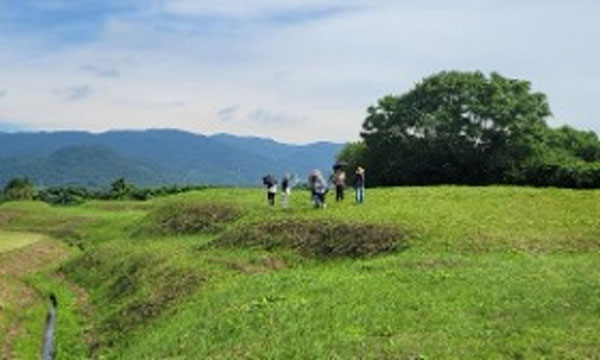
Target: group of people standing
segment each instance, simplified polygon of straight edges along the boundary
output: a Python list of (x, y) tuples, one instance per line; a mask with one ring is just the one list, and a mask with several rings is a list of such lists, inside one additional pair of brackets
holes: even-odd
[[(311, 199), (315, 208), (326, 208), (326, 197), (330, 187), (328, 182), (319, 170), (314, 170), (309, 174), (307, 184), (311, 192)], [(330, 179), (331, 183), (335, 188), (336, 198), (336, 202), (340, 202), (344, 200), (344, 196), (346, 185), (346, 173), (342, 165), (336, 164), (333, 168), (334, 172)], [(355, 199), (355, 204), (360, 204), (364, 202), (365, 181), (365, 170), (360, 166), (355, 169), (352, 186), (353, 184)], [(268, 204), (274, 207), (277, 191), (277, 181), (274, 176), (270, 175), (263, 176), (263, 183), (266, 187)], [(290, 175), (287, 172), (283, 177), (281, 183), (281, 201), (283, 207), (288, 207), (292, 184)]]

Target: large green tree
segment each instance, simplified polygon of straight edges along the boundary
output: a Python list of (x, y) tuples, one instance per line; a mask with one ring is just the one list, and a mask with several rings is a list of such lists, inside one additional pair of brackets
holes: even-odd
[(380, 99), (375, 106), (369, 107), (361, 135), (365, 144), (365, 158), (371, 183), (382, 185), (408, 184), (457, 183), (481, 184), (502, 181), (504, 175), (517, 167), (521, 160), (532, 154), (531, 145), (540, 139), (547, 126), (544, 119), (551, 114), (544, 93), (532, 92), (530, 82), (506, 78), (496, 73), (486, 76), (479, 72), (464, 72), (452, 71), (439, 73), (426, 78), (405, 94), (398, 96), (387, 96)]

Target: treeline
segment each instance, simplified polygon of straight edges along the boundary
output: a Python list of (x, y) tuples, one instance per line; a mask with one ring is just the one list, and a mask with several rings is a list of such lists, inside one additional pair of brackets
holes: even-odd
[(93, 190), (82, 187), (65, 186), (57, 187), (52, 187), (36, 190), (33, 182), (28, 178), (14, 178), (4, 188), (0, 194), (0, 203), (4, 201), (23, 200), (39, 200), (54, 205), (76, 205), (92, 199), (103, 200), (136, 200), (141, 201), (148, 200), (152, 198), (176, 194), (196, 190), (206, 189), (211, 186), (180, 186), (174, 185), (148, 188), (138, 187), (134, 184), (127, 182), (124, 178), (120, 178), (114, 181), (107, 190)]
[(546, 120), (551, 114), (545, 94), (531, 91), (531, 84), (526, 81), (506, 78), (496, 73), (486, 76), (479, 72), (462, 72), (454, 71), (435, 74), (418, 83), (411, 91), (399, 96), (389, 95), (378, 100), (377, 104), (368, 108), (361, 135), (362, 141), (348, 144), (339, 155), (339, 160), (348, 162), (353, 167), (360, 165), (367, 168), (369, 186), (448, 184), (511, 184), (581, 188), (600, 188), (600, 142), (594, 132), (577, 130), (567, 125), (556, 129), (548, 127)]

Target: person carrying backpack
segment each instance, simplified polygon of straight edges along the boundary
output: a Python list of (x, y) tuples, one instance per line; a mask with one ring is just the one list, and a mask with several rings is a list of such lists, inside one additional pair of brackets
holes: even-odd
[(327, 182), (324, 178), (320, 171), (316, 171), (315, 173), (313, 185), (313, 191), (315, 204), (315, 208), (325, 208), (326, 206), (325, 199), (326, 201), (326, 195), (328, 191), (328, 187)]

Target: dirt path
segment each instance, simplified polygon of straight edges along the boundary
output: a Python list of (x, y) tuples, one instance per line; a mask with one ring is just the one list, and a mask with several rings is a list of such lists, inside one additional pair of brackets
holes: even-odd
[[(0, 359), (12, 359), (12, 344), (14, 340), (22, 331), (22, 315), (24, 310), (34, 305), (36, 301), (40, 301), (36, 292), (23, 281), (24, 276), (44, 269), (68, 258), (68, 253), (61, 243), (42, 236), (36, 235), (35, 239), (23, 240), (24, 246), (18, 247), (0, 253)], [(24, 238), (23, 234), (12, 233), (17, 237)]]

